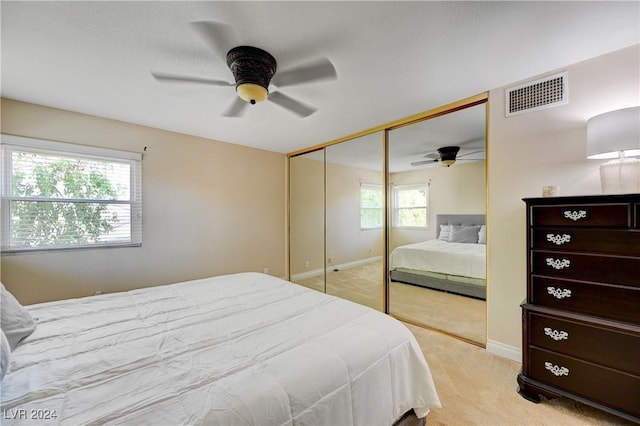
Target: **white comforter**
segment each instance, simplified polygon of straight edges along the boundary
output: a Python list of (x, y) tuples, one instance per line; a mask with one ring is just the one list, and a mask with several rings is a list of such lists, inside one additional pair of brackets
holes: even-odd
[(400, 268), (405, 268), (424, 271), (430, 271), (445, 274), (477, 278), (486, 279), (486, 245), (482, 244), (459, 243), (444, 241), (436, 239), (398, 247), (391, 252), (390, 259), (390, 265), (391, 269)]
[(2, 380), (2, 424), (130, 424), (293, 425), (297, 424), (330, 425), (390, 425), (412, 407), (420, 418), (440, 405), (429, 369), (417, 342), (405, 326), (383, 313), (263, 274), (244, 273), (120, 293), (28, 306), (30, 313), (39, 320), (36, 330), (11, 355), (10, 373)]

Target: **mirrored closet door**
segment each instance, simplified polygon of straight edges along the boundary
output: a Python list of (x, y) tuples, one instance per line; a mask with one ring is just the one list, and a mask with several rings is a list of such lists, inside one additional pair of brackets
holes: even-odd
[(389, 196), (389, 284), (388, 293), (389, 313), (399, 318), (448, 333), (481, 345), (486, 344), (486, 246), (485, 242), (486, 178), (486, 117), (485, 104), (480, 104), (393, 129), (388, 132)]
[(383, 216), (384, 212), (383, 179), (383, 132), (378, 132), (325, 147), (326, 171), (325, 203), (326, 217), (326, 292), (382, 311), (384, 298), (383, 294), (385, 281), (382, 258), (384, 251), (384, 242)]
[(291, 281), (325, 293), (325, 264), (324, 260), (325, 242), (324, 234), (325, 230), (324, 205), (324, 149), (289, 158), (289, 225), (290, 229), (289, 242), (289, 264)]

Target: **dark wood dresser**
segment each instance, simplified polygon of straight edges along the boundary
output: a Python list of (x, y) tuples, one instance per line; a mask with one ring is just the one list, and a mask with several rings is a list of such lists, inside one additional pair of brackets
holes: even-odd
[(527, 209), (527, 298), (522, 305), (523, 325), (523, 366), (518, 378), (519, 394), (537, 403), (540, 397), (567, 397), (598, 408), (640, 424), (640, 194), (625, 195), (525, 198)]

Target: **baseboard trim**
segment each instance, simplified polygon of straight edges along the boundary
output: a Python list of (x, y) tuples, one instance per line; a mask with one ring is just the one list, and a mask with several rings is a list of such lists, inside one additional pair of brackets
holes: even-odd
[[(333, 272), (334, 269), (342, 270), (343, 269), (347, 269), (366, 264), (376, 262), (381, 260), (383, 258), (380, 256), (373, 257), (340, 264), (336, 265), (327, 265), (327, 272)], [(324, 269), (321, 268), (313, 270), (293, 275), (292, 274), (291, 280), (294, 281), (303, 279), (310, 278), (324, 274)]]
[(381, 261), (382, 257), (379, 256), (372, 257), (349, 262), (331, 266), (328, 267), (330, 272), (332, 269), (339, 269), (337, 270), (347, 269), (359, 266), (370, 263)]
[(486, 351), (495, 355), (515, 361), (522, 362), (522, 353), (521, 349), (501, 343), (496, 341), (488, 340), (486, 346)]
[(324, 269), (320, 268), (322, 269), (317, 269), (297, 274), (292, 275), (291, 277), (291, 281), (294, 281), (301, 280), (318, 276), (324, 274)]

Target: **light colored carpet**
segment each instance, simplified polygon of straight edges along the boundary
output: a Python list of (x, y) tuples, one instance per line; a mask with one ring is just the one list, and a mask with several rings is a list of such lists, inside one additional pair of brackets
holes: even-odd
[(493, 426), (506, 425), (551, 425), (555, 426), (574, 425), (633, 425), (631, 422), (578, 403), (563, 398), (546, 401), (536, 404), (522, 398), (517, 392), (516, 378), (522, 364), (487, 353), (484, 349), (445, 335), (408, 324), (406, 325), (416, 337), (431, 369), (439, 396), (443, 407), (432, 411), (427, 418), (427, 426), (489, 425)]
[(389, 292), (389, 313), (407, 320), (466, 339), (484, 346), (486, 342), (486, 301), (472, 298), (397, 282), (391, 282)]
[[(482, 345), (486, 344), (486, 302), (480, 300), (406, 284), (393, 282), (389, 289), (389, 306), (391, 314), (409, 321), (451, 334)], [(383, 310), (382, 262), (374, 262), (337, 271), (328, 271), (327, 276), (326, 292), (379, 310)], [(301, 285), (320, 291), (324, 291), (324, 275), (297, 281)]]
[[(383, 311), (383, 287), (382, 262), (372, 262), (366, 264), (346, 269), (341, 269), (337, 271), (329, 270), (327, 274), (326, 293), (359, 303), (377, 310)], [(324, 292), (324, 275), (321, 275), (296, 281), (297, 283), (316, 290)]]

